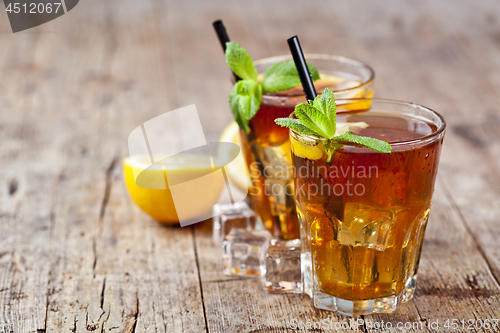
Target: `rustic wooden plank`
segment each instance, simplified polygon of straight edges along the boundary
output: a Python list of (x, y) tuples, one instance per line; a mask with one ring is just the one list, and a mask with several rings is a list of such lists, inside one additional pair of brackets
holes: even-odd
[[(188, 228), (164, 227), (143, 214), (129, 198), (120, 173), (114, 178), (109, 205), (109, 221), (103, 235), (109, 237), (110, 241), (102, 240), (102, 266), (97, 265), (108, 275), (114, 276), (113, 271), (126, 271), (131, 281), (130, 286), (136, 285), (139, 310), (135, 332), (158, 331), (176, 332), (205, 330), (205, 322), (193, 242), (192, 231)], [(165, 43), (171, 40), (171, 30), (161, 28), (169, 23), (164, 2), (152, 2), (146, 8), (142, 8), (141, 15), (137, 21), (121, 20), (117, 22), (117, 54), (127, 54), (127, 57), (118, 57), (113, 66), (113, 76), (124, 82), (130, 82), (131, 88), (117, 94), (116, 105), (110, 115), (110, 123), (117, 125), (108, 129), (111, 136), (122, 141), (116, 143), (121, 156), (127, 155), (127, 137), (131, 130), (145, 121), (178, 107), (177, 85), (173, 77), (167, 74), (172, 72), (171, 49), (169, 44), (164, 48)], [(128, 14), (135, 14), (133, 0), (128, 8)], [(146, 49), (137, 48), (137, 40), (145, 43)], [(113, 262), (120, 263), (120, 270), (110, 268)], [(126, 285), (119, 284), (123, 293), (130, 293)], [(106, 327), (120, 326), (118, 317), (115, 324), (109, 322)], [(110, 248), (111, 239), (116, 243)], [(137, 66), (130, 66), (130, 63), (141, 64)], [(123, 17), (128, 17), (126, 10)], [(129, 258), (132, 253), (135, 259)], [(114, 298), (119, 301), (118, 294)]]
[[(53, 219), (54, 202), (57, 195), (54, 191), (54, 185), (57, 181), (57, 167), (60, 162), (50, 142), (56, 147), (59, 145), (58, 135), (48, 136), (38, 130), (37, 121), (41, 115), (50, 116), (55, 105), (54, 101), (43, 101), (43, 95), (49, 92), (42, 87), (44, 82), (55, 82), (47, 76), (46, 68), (39, 68), (38, 64), (45, 61), (47, 54), (36, 46), (41, 39), (51, 44), (55, 41), (50, 35), (36, 34), (21, 36), (15, 41), (10, 35), (0, 34), (5, 50), (1, 62), (2, 72), (7, 80), (19, 83), (10, 85), (4, 83), (0, 116), (2, 149), (0, 155), (0, 164), (4, 171), (0, 177), (0, 250), (1, 256), (0, 282), (0, 331), (36, 331), (45, 327), (48, 277), (48, 266), (41, 258), (47, 258), (50, 254), (50, 230)], [(47, 123), (48, 131), (54, 133), (57, 124)]]
[[(99, 256), (95, 274), (106, 277), (106, 288), (103, 297), (104, 306), (113, 309), (104, 326), (106, 330), (116, 327), (123, 330), (131, 319), (136, 320), (135, 332), (163, 331), (203, 331), (205, 325), (193, 245), (191, 228), (165, 227), (147, 217), (137, 208), (133, 206), (123, 182), (121, 172), (114, 173), (106, 216), (103, 221), (102, 234), (98, 242), (96, 251)], [(133, 310), (137, 301), (139, 305), (139, 312), (121, 313), (115, 309)]]
[[(81, 227), (72, 229), (63, 241), (70, 242), (83, 232), (86, 238), (71, 246), (79, 253), (67, 254), (63, 261), (77, 261), (90, 257), (92, 266), (75, 267), (75, 274), (81, 281), (73, 289), (69, 298), (76, 302), (76, 308), (66, 307), (60, 313), (70, 318), (75, 313), (77, 332), (98, 329), (127, 331), (125, 332), (203, 330), (204, 323), (198, 279), (190, 230), (175, 231), (161, 227), (134, 207), (133, 214), (130, 208), (132, 204), (122, 183), (120, 157), (125, 154), (127, 134), (147, 118), (147, 114), (157, 115), (165, 112), (165, 98), (158, 97), (145, 103), (140, 94), (150, 93), (158, 88), (158, 69), (165, 69), (164, 65), (158, 66), (158, 54), (145, 52), (137, 48), (135, 44), (141, 37), (151, 35), (153, 46), (163, 37), (155, 35), (157, 21), (156, 6), (147, 3), (144, 7), (131, 7), (139, 12), (137, 20), (131, 21), (126, 13), (105, 7), (105, 27), (109, 30), (103, 37), (102, 55), (94, 51), (101, 58), (96, 69), (90, 64), (90, 77), (87, 82), (90, 95), (96, 96), (89, 109), (99, 110), (99, 116), (93, 120), (89, 119), (82, 127), (95, 126), (99, 131), (96, 145), (88, 147), (89, 155), (93, 155), (92, 164), (108, 163), (101, 170), (101, 190), (92, 190), (71, 201), (80, 204), (85, 196), (98, 195), (100, 205), (89, 205), (98, 208), (91, 218), (86, 214), (81, 218), (86, 220)], [(74, 320), (68, 320), (66, 327), (70, 329)], [(171, 257), (178, 259), (178, 265), (173, 265)], [(130, 67), (130, 62), (137, 64), (137, 70)], [(62, 269), (66, 265), (56, 265), (55, 270)], [(59, 305), (67, 299), (59, 297)], [(159, 113), (156, 105), (163, 105)], [(96, 177), (89, 172), (89, 180)], [(61, 283), (67, 283), (67, 278), (63, 277)], [(145, 70), (147, 75), (143, 80), (136, 80), (144, 77)], [(94, 35), (102, 32), (101, 27)], [(152, 61), (153, 66), (147, 65)]]
[[(100, 229), (100, 217), (107, 186), (108, 169), (114, 156), (102, 156), (99, 151), (100, 141), (105, 139), (102, 129), (103, 119), (106, 113), (106, 97), (110, 92), (110, 88), (99, 82), (99, 75), (105, 75), (109, 67), (106, 63), (106, 57), (111, 51), (106, 48), (109, 37), (91, 39), (92, 35), (98, 34), (108, 9), (101, 5), (97, 6), (82, 7), (83, 11), (75, 11), (73, 17), (73, 25), (66, 23), (61, 34), (61, 41), (52, 49), (54, 60), (57, 54), (65, 54), (64, 60), (58, 62), (54, 74), (61, 82), (64, 76), (68, 83), (59, 89), (61, 96), (56, 117), (59, 121), (64, 141), (58, 152), (66, 159), (60, 170), (58, 189), (60, 196), (55, 209), (52, 235), (53, 253), (49, 261), (50, 273), (46, 331), (67, 331), (82, 332), (100, 329), (108, 314), (103, 307), (103, 297), (105, 285), (105, 277), (94, 274), (97, 257), (96, 251), (96, 242)], [(95, 24), (85, 31), (78, 29), (79, 24), (88, 24), (89, 16)], [(90, 54), (85, 53), (86, 46)]]
[[(470, 159), (467, 168), (469, 172), (482, 180), (481, 184), (475, 183), (476, 191), (461, 191), (455, 194), (460, 185), (450, 181), (449, 188), (455, 203), (463, 215), (465, 221), (487, 260), (498, 282), (500, 283), (500, 248), (497, 243), (500, 232), (496, 217), (500, 211), (500, 207), (494, 197), (500, 194), (500, 178), (498, 174), (500, 167), (500, 130), (500, 118), (497, 110), (500, 100), (498, 93), (500, 86), (500, 82), (497, 71), (491, 69), (499, 67), (500, 50), (498, 38), (498, 30), (496, 21), (500, 16), (500, 9), (491, 2), (486, 2), (477, 7), (468, 3), (467, 10), (475, 13), (475, 17), (482, 18), (470, 23), (470, 30), (457, 27), (450, 32), (448, 26), (456, 26), (456, 20), (471, 20), (460, 12), (456, 12), (447, 24), (438, 20), (434, 22), (443, 33), (450, 33), (456, 47), (452, 49), (455, 60), (454, 64), (464, 68), (460, 76), (466, 78), (463, 84), (465, 98), (460, 99), (461, 120), (449, 127), (457, 137), (457, 141), (465, 143), (468, 152), (472, 151), (480, 155), (478, 160)], [(449, 10), (452, 4), (448, 0), (439, 5), (433, 4), (437, 11), (443, 12)], [(475, 200), (481, 203), (478, 207), (471, 207), (470, 200)], [(451, 81), (449, 74), (446, 78)]]
[[(20, 177), (18, 196), (12, 195), (5, 205), (18, 209), (22, 218), (16, 226), (13, 219), (2, 226), (13, 241), (1, 244), (13, 251), (27, 241), (47, 246), (28, 253), (9, 252), (4, 256), (6, 285), (14, 285), (12, 293), (4, 289), (2, 325), (15, 331), (93, 331), (102, 329), (128, 331), (198, 331), (204, 328), (204, 318), (190, 230), (163, 228), (136, 209), (133, 214), (130, 208), (132, 204), (120, 177), (120, 162), (117, 158), (125, 153), (127, 133), (150, 115), (158, 115), (158, 105), (165, 107), (165, 98), (154, 92), (156, 105), (144, 102), (141, 94), (150, 94), (158, 88), (158, 68), (165, 70), (156, 53), (141, 52), (135, 45), (142, 36), (154, 35), (158, 19), (154, 6), (136, 7), (143, 16), (132, 22), (125, 16), (116, 18), (111, 6), (93, 3), (73, 17), (59, 41), (47, 44), (46, 38), (39, 42), (40, 48), (53, 60), (43, 59), (41, 74), (52, 69), (51, 80), (29, 80), (25, 86), (40, 85), (42, 91), (34, 97), (41, 99), (62, 94), (61, 100), (52, 99), (55, 105), (43, 99), (38, 104), (55, 111), (43, 122), (41, 116), (47, 116), (45, 109), (32, 110), (31, 103), (15, 97), (22, 96), (25, 85), (13, 85), (12, 100), (19, 103), (18, 113), (8, 118), (16, 127), (6, 133), (10, 137), (21, 126), (32, 125), (43, 137), (37, 137), (39, 145), (33, 145), (34, 138), (12, 141), (13, 152), (25, 152), (20, 162), (39, 169), (27, 179), (33, 184), (28, 187)], [(53, 227), (34, 236), (26, 232), (34, 207), (45, 208), (39, 212), (47, 222), (37, 221), (41, 229), (52, 220)], [(52, 206), (48, 193), (30, 194), (27, 201), (24, 193), (43, 187), (52, 188), (58, 180), (59, 201)], [(35, 53), (30, 44), (16, 44), (12, 55)], [(67, 162), (60, 164), (47, 164), (58, 154)], [(24, 67), (16, 81), (33, 69), (18, 59)], [(60, 140), (48, 141), (55, 128), (61, 133)], [(108, 201), (117, 207), (110, 216), (105, 214)], [(125, 38), (136, 27), (139, 33), (131, 41)], [(47, 178), (35, 182), (32, 178), (46, 171)], [(143, 64), (133, 71), (128, 70), (132, 61)], [(30, 158), (37, 158), (42, 165), (30, 164)], [(12, 151), (4, 148), (5, 162)], [(11, 179), (5, 179), (5, 189), (9, 190)], [(171, 264), (172, 253), (178, 261), (177, 266)], [(27, 287), (9, 279), (26, 281)], [(116, 53), (130, 55), (116, 60)], [(66, 61), (57, 60), (57, 54), (63, 54)], [(13, 202), (26, 201), (25, 205), (18, 207)], [(32, 281), (38, 274), (42, 278), (40, 282)], [(153, 43), (160, 43), (162, 36), (157, 36)], [(33, 116), (33, 125), (25, 119)], [(81, 30), (82, 25), (95, 28)], [(127, 244), (137, 244), (129, 250)], [(114, 99), (118, 106), (112, 107)], [(53, 240), (48, 242), (50, 232)]]

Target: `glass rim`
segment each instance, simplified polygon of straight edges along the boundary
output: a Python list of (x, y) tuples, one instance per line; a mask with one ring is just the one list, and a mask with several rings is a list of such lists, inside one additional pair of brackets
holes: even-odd
[[(371, 106), (371, 102), (376, 102), (387, 103), (395, 105), (406, 106), (410, 106), (414, 108), (419, 108), (427, 111), (435, 115), (439, 118), (442, 123), (436, 130), (429, 134), (419, 138), (415, 139), (404, 140), (391, 143), (389, 144), (396, 147), (404, 145), (411, 145), (415, 143), (420, 143), (433, 138), (437, 137), (446, 130), (446, 124), (445, 120), (443, 116), (437, 112), (427, 107), (415, 103), (397, 100), (390, 99), (370, 98), (349, 98), (347, 99), (340, 99), (336, 100), (337, 106), (346, 104), (348, 103), (340, 104), (340, 102), (353, 101), (353, 102), (360, 101), (370, 101), (370, 108)], [(322, 141), (326, 141), (330, 139), (328, 139), (302, 133), (290, 128), (290, 132), (292, 132), (296, 135), (316, 140)], [(370, 109), (358, 110), (345, 110), (337, 111), (337, 114), (341, 114), (361, 112), (366, 112), (370, 110)], [(295, 117), (295, 111), (289, 115), (289, 119)], [(374, 151), (375, 154), (379, 152)]]
[[(365, 80), (362, 80), (360, 84), (349, 88), (338, 90), (335, 92), (346, 92), (357, 89), (361, 88), (370, 84), (374, 81), (375, 77), (375, 73), (373, 69), (368, 65), (360, 61), (352, 59), (347, 57), (335, 55), (320, 54), (312, 53), (304, 54), (305, 59), (316, 59), (334, 61), (345, 63), (357, 66), (368, 70), (369, 74), (369, 78)], [(277, 55), (279, 56), (268, 57), (259, 59), (253, 62), (255, 66), (264, 64), (268, 62), (274, 62), (287, 61), (292, 60), (292, 55)], [(288, 97), (290, 96), (282, 94), (275, 93), (270, 95), (265, 94), (266, 98), (279, 98)], [(299, 94), (291, 96), (292, 97), (298, 97), (305, 96), (305, 94)]]

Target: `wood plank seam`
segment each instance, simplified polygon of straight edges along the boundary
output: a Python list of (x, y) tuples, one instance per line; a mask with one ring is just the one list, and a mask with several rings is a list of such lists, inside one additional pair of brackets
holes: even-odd
[(448, 199), (451, 203), (454, 209), (460, 218), (460, 221), (469, 234), (476, 246), (476, 247), (483, 258), (487, 266), (492, 277), (493, 281), (495, 281), (497, 287), (500, 288), (500, 273), (495, 270), (492, 265), (489, 259), (484, 250), (477, 239), (475, 235), (470, 228), (460, 208), (456, 203), (451, 194), (447, 186), (445, 181), (438, 175), (442, 182), (443, 186), (443, 191)]
[(196, 237), (195, 230), (193, 226), (190, 226), (191, 230), (193, 245), (194, 251), (197, 270), (199, 282), (199, 286), (200, 290), (203, 313), (205, 324), (205, 329), (207, 333), (209, 332), (208, 320), (207, 319), (205, 304), (204, 298), (202, 281), (201, 276), (199, 262), (197, 245), (196, 244)]

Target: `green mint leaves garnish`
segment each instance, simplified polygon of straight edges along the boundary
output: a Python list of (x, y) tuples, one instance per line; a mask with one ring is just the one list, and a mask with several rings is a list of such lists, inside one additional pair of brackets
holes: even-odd
[[(242, 79), (236, 83), (233, 87), (229, 97), (229, 104), (235, 120), (242, 129), (247, 133), (249, 132), (249, 122), (256, 113), (260, 107), (263, 93), (273, 93), (288, 90), (301, 84), (295, 65), (292, 61), (275, 63), (268, 68), (264, 74), (262, 81), (258, 83), (258, 73), (248, 52), (234, 42), (227, 42), (225, 55), (227, 64), (234, 73)], [(313, 81), (319, 79), (319, 73), (312, 65), (308, 64)]]
[[(300, 79), (295, 65), (293, 61), (286, 62), (279, 62), (272, 65), (267, 69), (263, 77), (262, 84), (264, 92), (273, 93), (288, 90), (300, 85), (301, 85)], [(317, 70), (310, 64), (307, 65), (311, 75), (313, 81), (320, 79), (319, 74)]]
[[(330, 139), (334, 138), (335, 132), (335, 122), (332, 123), (330, 118), (320, 110), (316, 108), (309, 104), (301, 103), (295, 107), (295, 113), (302, 123), (319, 136)], [(329, 125), (333, 123), (333, 126)]]
[(295, 107), (295, 113), (298, 119), (284, 118), (274, 119), (278, 125), (290, 128), (307, 135), (313, 135), (330, 140), (324, 146), (329, 155), (328, 162), (333, 155), (334, 151), (340, 147), (339, 142), (346, 142), (353, 143), (364, 146), (378, 152), (387, 153), (391, 153), (391, 147), (389, 143), (373, 138), (354, 135), (351, 131), (341, 135), (335, 136), (336, 130), (336, 106), (333, 93), (330, 89), (326, 88), (320, 96), (316, 97), (314, 101), (310, 101), (310, 104), (302, 103)]
[(289, 126), (288, 118), (279, 118), (274, 121), (279, 125), (287, 127), (291, 127), (296, 130), (305, 134), (309, 134), (301, 130), (302, 126), (304, 126), (316, 136), (332, 140), (335, 136), (336, 130), (336, 106), (333, 92), (326, 87), (322, 94), (316, 97), (314, 101), (310, 101), (310, 104), (306, 103), (301, 103), (295, 107), (295, 113), (298, 119), (295, 119), (298, 123)]

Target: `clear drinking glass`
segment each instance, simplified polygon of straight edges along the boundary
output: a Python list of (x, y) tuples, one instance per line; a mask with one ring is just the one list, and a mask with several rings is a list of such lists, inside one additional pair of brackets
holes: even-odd
[(314, 304), (318, 308), (336, 311), (350, 316), (377, 313), (388, 313), (394, 311), (398, 303), (410, 300), (413, 296), (425, 230), (427, 224), (445, 129), (445, 121), (439, 114), (425, 107), (409, 103), (385, 100), (352, 99), (348, 100), (337, 100), (337, 123), (365, 122), (367, 126), (361, 126), (354, 134), (372, 137), (389, 142), (393, 152), (385, 154), (351, 144), (345, 144), (331, 155), (324, 147), (328, 144), (326, 139), (305, 135), (290, 129), (293, 164), (295, 168), (295, 184), (297, 205), (301, 227), (303, 290), (314, 298)]
[[(261, 107), (250, 123), (250, 133), (241, 132), (242, 147), (250, 174), (251, 180), (249, 191), (255, 211), (261, 218), (264, 225), (275, 237), (285, 239), (298, 239), (300, 234), (294, 196), (293, 173), (291, 167), (290, 142), (287, 128), (281, 127), (275, 124), (274, 119), (282, 117), (287, 117), (293, 112), (296, 105), (307, 101), (301, 87), (297, 87), (287, 91), (263, 95)], [(320, 72), (320, 79), (315, 82), (316, 89), (320, 94), (326, 86), (335, 93), (336, 98), (372, 97), (374, 88), (374, 72), (369, 66), (354, 60), (338, 56), (314, 54), (306, 54), (306, 59)], [(292, 60), (292, 56), (277, 56), (256, 61), (255, 65), (260, 76), (266, 69), (274, 63)]]

